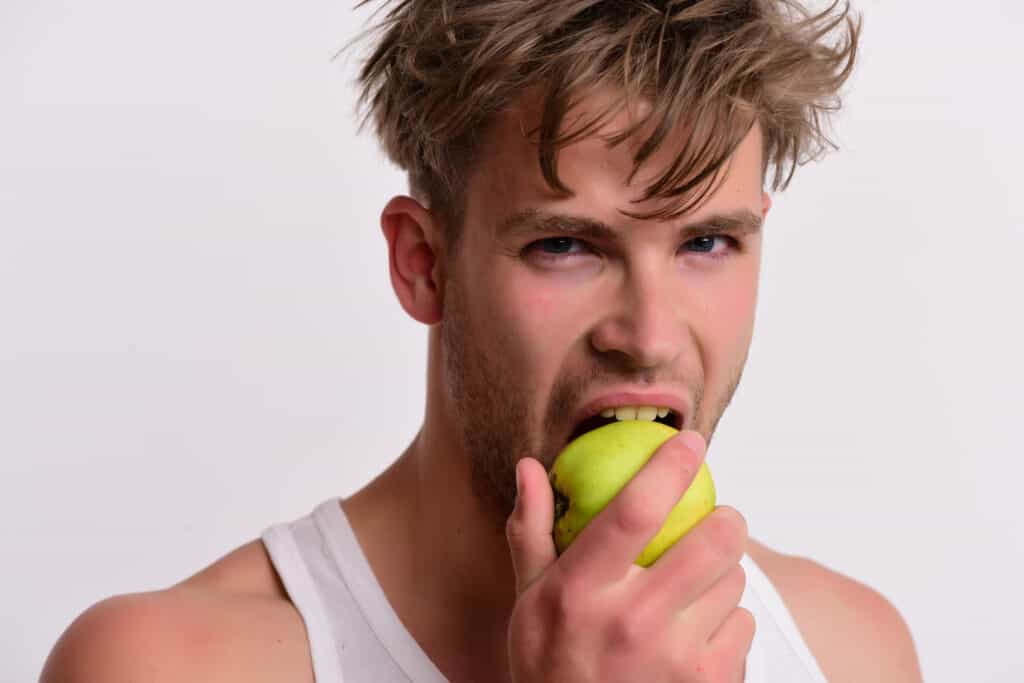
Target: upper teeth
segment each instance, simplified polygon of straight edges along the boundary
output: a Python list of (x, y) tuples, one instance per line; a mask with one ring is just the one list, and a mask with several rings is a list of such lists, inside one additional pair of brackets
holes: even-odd
[(608, 408), (601, 411), (600, 415), (605, 418), (615, 417), (617, 421), (632, 420), (642, 420), (653, 421), (657, 418), (664, 418), (671, 410), (666, 407), (642, 406), (620, 406), (622, 407)]

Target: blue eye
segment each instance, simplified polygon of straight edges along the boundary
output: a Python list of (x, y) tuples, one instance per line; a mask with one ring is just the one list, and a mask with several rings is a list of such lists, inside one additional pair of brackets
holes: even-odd
[[(706, 235), (694, 239), (686, 243), (683, 247), (692, 253), (708, 254), (714, 258), (719, 258), (725, 256), (727, 252), (735, 248), (738, 244), (736, 239), (727, 235)], [(726, 253), (716, 253), (714, 250), (715, 244), (715, 240), (722, 240), (726, 242), (727, 248)]]
[(545, 260), (560, 260), (575, 253), (583, 253), (580, 251), (571, 252), (573, 245), (578, 245), (583, 246), (584, 243), (574, 238), (564, 237), (552, 237), (538, 240), (526, 246), (526, 252), (534, 251), (539, 253), (540, 257)]

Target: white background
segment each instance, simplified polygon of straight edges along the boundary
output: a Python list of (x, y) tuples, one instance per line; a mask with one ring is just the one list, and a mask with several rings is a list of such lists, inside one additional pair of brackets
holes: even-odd
[[(369, 131), (356, 137), (351, 58), (329, 61), (370, 15), (343, 2), (299, 3), (3, 0), (0, 10), (0, 577), (0, 681), (33, 680), (59, 633), (86, 607), (112, 594), (158, 589), (178, 581), (278, 522), (304, 515), (320, 500), (355, 491), (396, 457), (420, 425), (424, 395), (425, 329), (404, 315), (390, 289), (378, 215), (388, 196), (405, 191), (403, 177), (383, 160)], [(767, 226), (758, 326), (744, 381), (709, 453), (721, 499), (746, 513), (752, 535), (785, 552), (806, 555), (875, 587), (900, 609), (912, 627), (927, 681), (1019, 681), (1024, 535), (1017, 511), (1024, 471), (1020, 436), (1024, 210), (1021, 203), (1021, 4), (986, 0), (939, 13), (934, 3), (860, 2), (865, 18), (862, 59), (835, 131), (841, 151), (799, 171), (790, 190), (778, 196)]]

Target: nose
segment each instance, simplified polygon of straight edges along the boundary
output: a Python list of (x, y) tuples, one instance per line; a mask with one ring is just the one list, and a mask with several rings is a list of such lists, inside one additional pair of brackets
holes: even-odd
[(669, 277), (656, 268), (649, 268), (643, 271), (636, 269), (627, 274), (613, 294), (614, 303), (610, 308), (611, 312), (596, 325), (590, 334), (590, 343), (595, 350), (603, 354), (623, 356), (636, 369), (651, 369), (671, 365), (680, 353), (688, 332), (683, 311), (684, 306), (676, 288), (666, 286)]

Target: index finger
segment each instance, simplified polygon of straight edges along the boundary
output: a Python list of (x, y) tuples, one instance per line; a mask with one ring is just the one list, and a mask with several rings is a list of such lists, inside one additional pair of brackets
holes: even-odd
[(704, 459), (705, 443), (699, 433), (687, 430), (664, 442), (646, 463), (601, 512), (594, 517), (559, 558), (560, 569), (568, 576), (595, 587), (620, 580), (632, 568), (637, 557), (658, 532), (672, 509), (689, 487)]

